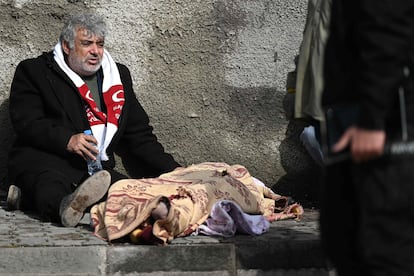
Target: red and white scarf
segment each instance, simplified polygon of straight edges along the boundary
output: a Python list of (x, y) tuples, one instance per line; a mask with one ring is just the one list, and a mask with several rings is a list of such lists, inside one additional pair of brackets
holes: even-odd
[(105, 49), (102, 61), (103, 78), (102, 89), (104, 102), (107, 110), (107, 114), (100, 111), (96, 103), (91, 96), (91, 92), (88, 87), (79, 75), (70, 69), (66, 63), (64, 57), (61, 44), (59, 42), (54, 48), (54, 58), (59, 66), (73, 82), (78, 89), (79, 93), (85, 102), (85, 108), (88, 120), (94, 136), (97, 140), (101, 159), (105, 161), (109, 159), (106, 153), (106, 150), (118, 128), (118, 120), (121, 114), (125, 99), (124, 98), (124, 91), (117, 66), (109, 53)]

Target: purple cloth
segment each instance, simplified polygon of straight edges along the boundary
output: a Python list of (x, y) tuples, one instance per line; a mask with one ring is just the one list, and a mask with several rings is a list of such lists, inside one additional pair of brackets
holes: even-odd
[(268, 220), (263, 215), (250, 215), (243, 212), (239, 206), (235, 202), (227, 200), (222, 200), (214, 204), (209, 217), (204, 224), (200, 225), (196, 234), (213, 235), (228, 237), (234, 236), (237, 233), (253, 235), (260, 235), (268, 231), (270, 224)]

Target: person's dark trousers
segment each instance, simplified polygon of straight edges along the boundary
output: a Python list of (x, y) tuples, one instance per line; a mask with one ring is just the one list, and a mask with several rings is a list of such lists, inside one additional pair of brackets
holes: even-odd
[(333, 263), (337, 270), (342, 271), (344, 275), (356, 275), (358, 262), (355, 254), (357, 250), (355, 242), (356, 224), (358, 209), (357, 202), (355, 196), (356, 193), (349, 170), (350, 166), (349, 162), (341, 162), (326, 167), (324, 171), (324, 177), (322, 187), (322, 193), (320, 197), (320, 226), (322, 245), (329, 259)]
[[(77, 172), (65, 173), (55, 170), (47, 170), (47, 169), (40, 172), (26, 172), (18, 177), (15, 184), (21, 188), (22, 192), (22, 209), (35, 211), (39, 215), (41, 220), (61, 223), (60, 222), (59, 209), (61, 201), (64, 197), (72, 193), (89, 175), (83, 172)], [(120, 173), (113, 170), (108, 170), (111, 175), (111, 185), (117, 181), (128, 177)], [(103, 200), (107, 197), (105, 196), (102, 200)]]
[(378, 160), (357, 164), (347, 161), (326, 167), (325, 178), (320, 214), (320, 224), (322, 243), (325, 250), (340, 276), (345, 275), (414, 275), (414, 158), (383, 158)]

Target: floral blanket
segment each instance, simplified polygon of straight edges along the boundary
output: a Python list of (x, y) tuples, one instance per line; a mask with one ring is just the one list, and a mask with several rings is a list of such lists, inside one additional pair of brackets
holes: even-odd
[[(214, 204), (222, 200), (229, 200), (236, 203), (246, 214), (270, 216), (275, 212), (275, 200), (270, 198), (272, 192), (269, 188), (256, 184), (246, 168), (240, 165), (230, 165), (223, 163), (213, 163), (207, 162), (179, 169), (162, 175), (156, 178), (142, 179), (124, 179), (113, 184), (109, 189), (107, 200), (91, 207), (91, 217), (96, 236), (109, 241), (113, 241), (124, 237), (136, 232), (147, 229), (151, 238), (151, 243), (168, 244), (176, 237), (189, 235), (205, 222), (209, 216)], [(161, 203), (165, 203), (168, 208), (168, 214), (161, 219), (151, 220), (151, 214)]]

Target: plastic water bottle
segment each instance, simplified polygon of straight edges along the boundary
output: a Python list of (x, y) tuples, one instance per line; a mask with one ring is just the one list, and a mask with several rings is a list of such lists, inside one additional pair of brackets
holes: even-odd
[[(88, 171), (89, 175), (92, 175), (98, 171), (103, 170), (99, 154), (96, 155), (96, 160), (93, 160), (88, 158), (87, 161)], [(92, 135), (92, 131), (89, 129), (84, 131), (84, 134), (88, 135)], [(93, 144), (92, 142), (91, 144)]]

